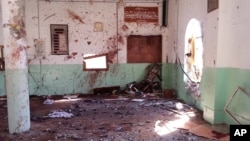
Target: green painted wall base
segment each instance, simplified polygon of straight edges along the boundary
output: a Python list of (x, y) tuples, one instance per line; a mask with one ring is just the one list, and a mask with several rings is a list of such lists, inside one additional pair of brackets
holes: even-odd
[[(82, 71), (82, 65), (29, 65), (29, 91), (30, 95), (59, 95), (77, 93), (92, 93), (93, 88), (118, 85), (124, 88), (129, 83), (133, 81), (142, 81), (146, 74), (145, 68), (150, 64), (146, 63), (141, 63), (137, 64), (109, 64), (110, 66), (108, 71)], [(250, 93), (250, 79), (247, 78), (250, 76), (250, 70), (227, 68), (203, 68), (202, 80), (200, 84), (201, 97), (199, 99), (195, 99), (189, 94), (185, 88), (185, 85), (183, 81), (183, 72), (178, 64), (164, 63), (166, 64), (162, 64), (162, 88), (165, 89), (173, 88), (177, 90), (178, 97), (188, 103), (197, 107), (204, 112), (204, 118), (212, 124), (219, 123), (235, 124), (234, 120), (224, 112), (225, 105), (237, 88), (239, 86), (243, 87), (246, 91)], [(243, 105), (236, 102), (233, 102), (229, 110), (236, 111), (235, 115), (240, 114), (242, 117), (236, 117), (244, 123), (250, 123), (250, 110), (248, 110), (250, 106), (249, 97), (241, 97), (235, 100), (240, 102), (244, 98)], [(4, 73), (0, 71), (0, 95), (4, 95)], [(238, 95), (246, 95), (241, 93)], [(245, 118), (243, 121), (242, 116)]]

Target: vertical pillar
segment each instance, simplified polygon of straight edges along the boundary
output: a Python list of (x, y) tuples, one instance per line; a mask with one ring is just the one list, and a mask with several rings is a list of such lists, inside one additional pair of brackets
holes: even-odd
[(9, 133), (16, 133), (23, 132), (29, 130), (30, 126), (30, 111), (29, 100), (28, 77), (27, 57), (26, 52), (26, 37), (24, 21), (24, 14), (25, 0), (1, 0), (2, 8), (3, 33), (4, 50), (5, 64), (5, 72), (6, 78), (5, 82), (6, 86), (7, 101), (8, 113), (8, 117)]

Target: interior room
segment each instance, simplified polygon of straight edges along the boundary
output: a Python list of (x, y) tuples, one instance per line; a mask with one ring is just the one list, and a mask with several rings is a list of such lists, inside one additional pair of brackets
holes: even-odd
[(233, 0), (94, 0), (1, 0), (0, 5), (0, 21), (2, 25), (0, 29), (0, 114), (1, 125), (0, 130), (0, 140), (31, 140), (44, 141), (54, 140), (123, 141), (182, 140), (186, 141), (211, 140), (229, 140), (229, 125), (250, 124), (249, 106), (250, 82), (250, 65), (247, 60), (250, 42), (248, 38), (250, 20), (249, 11), (250, 1), (246, 0), (237, 1)]

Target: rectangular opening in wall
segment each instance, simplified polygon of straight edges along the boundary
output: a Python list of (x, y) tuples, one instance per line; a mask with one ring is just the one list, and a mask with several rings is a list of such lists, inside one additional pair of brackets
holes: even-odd
[(137, 35), (130, 35), (127, 40), (127, 62), (130, 63), (161, 63), (162, 59), (162, 36), (160, 35), (143, 36)]
[(218, 9), (219, 5), (219, 1), (217, 0), (207, 0), (207, 11), (208, 13), (213, 11), (214, 10)]
[(0, 71), (4, 71), (5, 69), (4, 55), (3, 50), (4, 46), (0, 45)]
[(108, 70), (107, 58), (107, 54), (102, 54), (98, 55), (94, 55), (88, 56), (90, 55), (85, 55), (83, 58), (84, 62), (83, 60), (83, 70), (88, 71), (104, 70)]
[(68, 41), (68, 25), (58, 24), (52, 24), (50, 25), (51, 35), (51, 54), (54, 55), (67, 55), (69, 54)]

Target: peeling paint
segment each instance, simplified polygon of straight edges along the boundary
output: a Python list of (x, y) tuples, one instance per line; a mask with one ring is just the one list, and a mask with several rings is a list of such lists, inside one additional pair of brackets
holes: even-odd
[(15, 39), (19, 39), (26, 36), (25, 25), (23, 20), (23, 16), (24, 15), (20, 14), (22, 12), (19, 12), (19, 14), (15, 16), (14, 16), (12, 21), (8, 23), (3, 25), (3, 27), (5, 27), (9, 26), (10, 28), (10, 35), (12, 35)]

